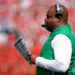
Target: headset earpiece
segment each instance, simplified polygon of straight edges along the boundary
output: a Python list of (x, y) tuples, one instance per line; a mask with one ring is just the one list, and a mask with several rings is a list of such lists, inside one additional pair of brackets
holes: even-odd
[(56, 8), (56, 12), (55, 16), (58, 17), (62, 16), (61, 7), (60, 9), (60, 4), (56, 4), (55, 6)]

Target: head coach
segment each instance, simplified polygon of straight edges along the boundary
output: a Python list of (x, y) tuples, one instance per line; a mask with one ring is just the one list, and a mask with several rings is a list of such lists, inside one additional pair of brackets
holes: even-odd
[(68, 11), (66, 7), (62, 5), (58, 4), (55, 4), (53, 5), (48, 9), (45, 20), (44, 24), (41, 26), (43, 27), (47, 29), (47, 30), (51, 32), (51, 34), (49, 36), (48, 40), (45, 41), (47, 42), (45, 42), (41, 51), (41, 52), (40, 56), (32, 55), (34, 54), (29, 54), (31, 62), (32, 63), (36, 64), (37, 65), (36, 70), (36, 75), (74, 75), (73, 70), (74, 66), (75, 54), (75, 36), (72, 31), (70, 25), (69, 23), (68, 25)]

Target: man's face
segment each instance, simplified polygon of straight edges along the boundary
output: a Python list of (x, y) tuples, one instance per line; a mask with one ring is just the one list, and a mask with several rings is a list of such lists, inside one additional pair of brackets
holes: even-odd
[[(49, 9), (47, 12), (45, 20), (45, 24), (47, 27), (50, 32), (52, 29), (56, 24), (56, 20), (54, 12), (52, 9)], [(52, 11), (51, 12), (51, 10), (52, 10)]]

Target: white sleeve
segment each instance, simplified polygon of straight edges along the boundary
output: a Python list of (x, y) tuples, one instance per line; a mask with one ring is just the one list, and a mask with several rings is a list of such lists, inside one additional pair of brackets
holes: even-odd
[(72, 51), (71, 42), (69, 38), (65, 35), (61, 34), (58, 34), (58, 36), (57, 34), (51, 42), (52, 48), (53, 48), (54, 56), (54, 60), (48, 60), (42, 57), (37, 57), (36, 62), (35, 63), (39, 66), (46, 69), (56, 72), (64, 72), (68, 70), (70, 63)]

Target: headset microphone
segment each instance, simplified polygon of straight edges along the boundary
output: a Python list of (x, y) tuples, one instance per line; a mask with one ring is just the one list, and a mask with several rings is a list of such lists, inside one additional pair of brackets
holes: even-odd
[(46, 27), (46, 25), (44, 24), (40, 25), (43, 27)]

